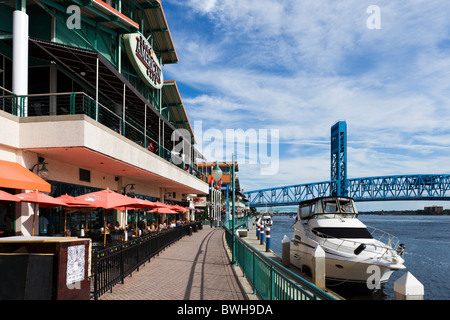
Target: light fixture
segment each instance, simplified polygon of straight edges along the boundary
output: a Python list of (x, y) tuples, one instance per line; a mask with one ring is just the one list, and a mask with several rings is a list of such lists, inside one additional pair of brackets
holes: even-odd
[(216, 162), (216, 164), (214, 168), (211, 173), (212, 176), (215, 181), (219, 181), (221, 178), (223, 173), (219, 166), (218, 167), (218, 162)]
[(131, 186), (128, 192), (130, 194), (133, 196), (135, 193), (135, 189), (134, 184), (127, 184), (123, 189), (123, 194), (126, 195), (127, 193), (126, 188), (129, 186)]
[(47, 162), (43, 162), (46, 160), (42, 157), (38, 156), (38, 161), (30, 170), (32, 173), (35, 167), (37, 167), (37, 175), (43, 179), (47, 179), (49, 175), (48, 169), (46, 167)]

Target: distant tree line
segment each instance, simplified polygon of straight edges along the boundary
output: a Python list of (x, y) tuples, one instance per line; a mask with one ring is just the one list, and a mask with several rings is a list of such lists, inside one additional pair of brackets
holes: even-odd
[(450, 215), (450, 209), (445, 209), (438, 213), (439, 212), (433, 212), (422, 209), (417, 209), (419, 210), (390, 210), (370, 211), (360, 211), (359, 214), (367, 214), (386, 215)]

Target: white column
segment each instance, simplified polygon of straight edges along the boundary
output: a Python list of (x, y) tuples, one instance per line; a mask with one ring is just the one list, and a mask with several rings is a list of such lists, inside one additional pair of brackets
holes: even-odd
[[(28, 51), (29, 17), (25, 12), (19, 10), (13, 11), (13, 50), (12, 67), (13, 71), (12, 78), (12, 90), (15, 95), (28, 95)], [(27, 99), (25, 99), (23, 108), (23, 116), (28, 116)]]

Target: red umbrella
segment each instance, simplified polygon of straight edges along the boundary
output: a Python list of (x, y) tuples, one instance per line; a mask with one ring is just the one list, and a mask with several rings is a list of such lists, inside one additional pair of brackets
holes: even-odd
[[(76, 197), (75, 198), (76, 200), (80, 199), (91, 203), (91, 206), (99, 208), (110, 209), (121, 207), (131, 206), (138, 203), (135, 198), (131, 198), (113, 191), (108, 188), (108, 189), (90, 193)], [(104, 221), (104, 245), (106, 245), (106, 215)]]
[(0, 200), (7, 201), (12, 201), (19, 202), (20, 200), (17, 196), (13, 195), (2, 190), (0, 190)]
[(186, 212), (190, 210), (188, 209), (178, 205), (172, 205), (174, 206), (170, 206), (169, 208), (176, 211)]
[(135, 209), (138, 208), (155, 208), (157, 205), (155, 203), (148, 200), (141, 199), (137, 198), (131, 198), (135, 200), (135, 203), (130, 205), (115, 207), (116, 210), (124, 210), (127, 208)]
[(169, 207), (169, 205), (162, 203), (158, 201), (154, 202), (155, 209), (156, 208), (164, 208)]
[(132, 206), (132, 205), (137, 203), (136, 198), (131, 198), (127, 196), (120, 194), (109, 189), (99, 191), (90, 193), (76, 197), (75, 196), (75, 200), (82, 200), (87, 202), (91, 204), (90, 206), (99, 208), (110, 209), (118, 207), (128, 206)]
[[(56, 199), (62, 200), (64, 202), (70, 207), (90, 207), (92, 208), (90, 202), (82, 200), (83, 199), (75, 199), (75, 197), (73, 197), (67, 194), (57, 197)], [(66, 234), (66, 227), (67, 213), (71, 214), (71, 211), (69, 207), (69, 210), (65, 212), (64, 229), (64, 234)], [(86, 226), (87, 224), (87, 214), (86, 216)]]
[(58, 197), (55, 199), (58, 199), (62, 201), (67, 205), (71, 207), (91, 207), (91, 202), (80, 199), (76, 199), (76, 198), (66, 194)]
[(167, 207), (158, 207), (156, 208), (151, 210), (148, 212), (155, 213), (159, 213), (174, 214), (178, 212), (174, 211)]
[(67, 206), (67, 204), (60, 200), (50, 196), (37, 190), (32, 192), (16, 194), (16, 198), (17, 197), (23, 202), (28, 202), (35, 203), (32, 230), (32, 236), (34, 236), (35, 219), (37, 211), (37, 204), (38, 204), (42, 207), (48, 207)]

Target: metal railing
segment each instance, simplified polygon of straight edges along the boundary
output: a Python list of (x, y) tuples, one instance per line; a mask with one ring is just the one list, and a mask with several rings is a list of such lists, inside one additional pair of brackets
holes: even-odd
[(384, 231), (370, 226), (366, 226), (367, 230), (373, 238), (375, 240), (380, 241), (371, 243), (344, 237), (338, 238), (322, 232), (312, 229), (314, 230), (306, 229), (305, 233), (307, 237), (312, 238), (322, 246), (353, 254), (355, 249), (359, 246), (363, 244), (365, 245), (365, 251), (370, 252), (375, 257), (389, 259), (396, 256), (397, 249), (400, 242), (398, 238)]
[(232, 233), (231, 230), (225, 227), (226, 240), (230, 249), (232, 245), (232, 237), (235, 237), (236, 260), (244, 274), (253, 286), (254, 293), (258, 295), (264, 300), (336, 300), (336, 299), (313, 284), (303, 279), (290, 271), (271, 259), (267, 257)]
[(166, 247), (192, 232), (196, 232), (202, 226), (201, 222), (194, 222), (182, 226), (156, 233), (150, 234), (113, 246), (100, 250), (92, 249), (92, 256), (91, 267), (92, 273), (91, 277), (92, 285), (92, 295), (95, 300), (108, 291), (112, 291), (112, 288), (119, 283), (124, 283), (124, 279), (135, 271), (139, 271), (139, 267), (163, 250)]
[(202, 174), (196, 164), (186, 164), (179, 155), (174, 154), (172, 151), (161, 144), (136, 120), (128, 116), (124, 118), (114, 111), (114, 107), (108, 107), (99, 102), (85, 93), (81, 92), (54, 93), (48, 94), (31, 94), (24, 96), (18, 96), (4, 88), (0, 87), (0, 109), (4, 111), (20, 117), (49, 116), (80, 114), (84, 114), (112, 130), (132, 141), (141, 147), (150, 151), (169, 162), (184, 170), (187, 168), (189, 173), (207, 183), (207, 176)]

